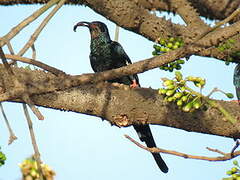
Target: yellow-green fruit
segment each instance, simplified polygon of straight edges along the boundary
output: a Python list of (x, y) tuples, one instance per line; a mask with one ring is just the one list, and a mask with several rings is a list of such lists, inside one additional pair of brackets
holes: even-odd
[(189, 112), (191, 109), (193, 105), (193, 103), (191, 102), (189, 103), (188, 104), (184, 106), (182, 110), (185, 112)]
[(194, 85), (199, 88), (203, 87), (202, 86), (200, 83), (194, 82)]
[(239, 161), (235, 160), (233, 162), (234, 165), (238, 166), (238, 162)]
[(225, 173), (228, 175), (232, 175), (233, 174), (231, 170), (230, 170)]
[(196, 78), (192, 76), (188, 76), (186, 79), (189, 81), (195, 81)]
[(200, 83), (202, 87), (206, 84), (206, 83), (205, 79), (203, 79), (198, 83)]
[(237, 178), (239, 176), (237, 174), (233, 174), (232, 176), (233, 178)]
[[(186, 87), (184, 86), (180, 88), (182, 90), (180, 91), (185, 91), (186, 89)], [(185, 81), (182, 81), (179, 83), (184, 84), (185, 84)]]
[(200, 77), (196, 77), (195, 81), (198, 82), (202, 81), (203, 79)]
[(229, 98), (233, 98), (235, 96), (231, 93), (226, 93), (225, 95)]
[(173, 80), (167, 80), (163, 82), (164, 87), (165, 86), (168, 86), (173, 84)]
[(180, 92), (178, 92), (174, 94), (174, 97), (177, 99), (181, 98), (183, 94)]
[(175, 92), (175, 90), (167, 90), (166, 95), (168, 96), (172, 96)]
[(162, 95), (166, 94), (167, 90), (162, 88), (160, 89), (159, 89), (158, 93), (160, 94), (164, 94)]
[(239, 175), (236, 179), (236, 180), (240, 180), (240, 176)]
[(168, 49), (169, 48), (172, 48), (173, 46), (173, 44), (171, 42), (167, 44)]
[(33, 177), (29, 175), (25, 177), (24, 180), (33, 180)]
[(159, 43), (162, 45), (165, 45), (165, 40), (161, 39)]
[(188, 96), (187, 98), (187, 96), (182, 96), (181, 100), (184, 102), (187, 101)]
[(170, 40), (168, 41), (172, 42), (176, 39), (173, 37), (172, 37), (168, 39)]
[(201, 106), (200, 102), (195, 102), (194, 101), (193, 106), (195, 109), (199, 109)]
[(178, 100), (177, 103), (178, 106), (182, 106), (183, 105), (183, 101), (182, 100)]
[(31, 170), (30, 174), (32, 177), (36, 177), (37, 176), (37, 172), (35, 170)]
[(175, 89), (175, 87), (172, 83), (172, 85), (170, 85), (166, 87), (168, 90)]
[(234, 167), (231, 169), (232, 173), (236, 173), (238, 169), (235, 167)]
[(173, 97), (168, 97), (167, 101), (170, 102), (174, 101), (176, 99)]
[(161, 52), (165, 52), (165, 47), (161, 47), (160, 50)]
[(169, 48), (165, 48), (165, 52), (168, 52), (172, 49)]
[(180, 46), (180, 42), (178, 40), (177, 43), (176, 41), (174, 45), (179, 46)]
[(172, 49), (174, 49), (174, 50), (178, 48), (179, 48), (179, 46), (175, 44), (176, 45), (173, 45)]

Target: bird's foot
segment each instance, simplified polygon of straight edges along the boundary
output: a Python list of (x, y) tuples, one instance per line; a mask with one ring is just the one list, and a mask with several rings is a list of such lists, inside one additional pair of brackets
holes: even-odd
[(137, 80), (133, 80), (131, 85), (130, 86), (131, 88), (135, 88), (140, 86), (139, 85), (136, 81)]

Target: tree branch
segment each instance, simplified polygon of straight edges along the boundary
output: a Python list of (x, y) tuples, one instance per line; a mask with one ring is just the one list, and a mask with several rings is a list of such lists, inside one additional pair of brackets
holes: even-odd
[(224, 153), (216, 149), (208, 148), (206, 148), (210, 151), (217, 152), (224, 156), (213, 157), (201, 156), (195, 155), (191, 155), (184, 153), (171, 150), (167, 150), (160, 148), (155, 147), (151, 148), (149, 148), (139, 143), (133, 139), (129, 136), (128, 135), (124, 135), (124, 136), (136, 145), (141, 148), (150, 152), (155, 153), (161, 153), (173, 155), (185, 158), (186, 159), (207, 160), (205, 161), (224, 161), (232, 159), (240, 155), (240, 151), (237, 151), (232, 154), (230, 153)]
[[(68, 88), (64, 85), (70, 86), (72, 82), (75, 83), (71, 78), (65, 78), (57, 77), (51, 74), (40, 71), (32, 71), (21, 68), (12, 68), (19, 78), (20, 82), (28, 82), (28, 91), (34, 104), (49, 108), (77, 112), (100, 117), (106, 119), (111, 123), (118, 126), (128, 126), (139, 123), (156, 124), (183, 129), (187, 131), (191, 131), (217, 135), (222, 136), (238, 138), (240, 137), (237, 127), (228, 122), (225, 121), (225, 117), (217, 110), (209, 107), (207, 111), (202, 110), (191, 113), (185, 113), (178, 109), (176, 105), (170, 103), (164, 102), (163, 97), (159, 95), (156, 90), (143, 88), (130, 89), (128, 86), (120, 85), (118, 88), (108, 83), (88, 84), (73, 88)], [(237, 103), (219, 101), (219, 103), (235, 117), (240, 117), (239, 107)], [(10, 82), (7, 73), (0, 67), (0, 86), (4, 89), (11, 89), (12, 84)], [(19, 99), (12, 100), (7, 101), (24, 102)], [(95, 75), (94, 79), (98, 76), (95, 74)]]

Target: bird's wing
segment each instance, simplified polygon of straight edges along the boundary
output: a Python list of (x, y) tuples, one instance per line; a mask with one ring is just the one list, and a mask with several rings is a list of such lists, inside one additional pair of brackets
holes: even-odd
[[(132, 63), (130, 59), (124, 50), (120, 43), (113, 41), (111, 42), (112, 52), (112, 53), (117, 55), (119, 57), (117, 58), (119, 62), (118, 61), (118, 66), (120, 67), (125, 66), (129, 64), (133, 64)], [(134, 75), (129, 76), (131, 80), (136, 80), (136, 83), (140, 86), (139, 82), (139, 78), (138, 78), (137, 74), (132, 74)], [(117, 68), (119, 67), (114, 67)]]

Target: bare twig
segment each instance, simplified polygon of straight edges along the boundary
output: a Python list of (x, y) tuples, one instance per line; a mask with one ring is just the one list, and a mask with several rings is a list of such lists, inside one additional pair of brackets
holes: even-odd
[(224, 161), (232, 159), (240, 155), (240, 151), (235, 151), (231, 157), (231, 153), (224, 153), (218, 150), (213, 149), (209, 148), (208, 149), (208, 150), (222, 154), (223, 156), (214, 157), (200, 156), (194, 155), (190, 155), (188, 154), (175, 151), (162, 149), (160, 148), (149, 148), (139, 143), (133, 139), (129, 136), (127, 135), (123, 135), (132, 142), (139, 147), (152, 153), (163, 153), (177, 156), (189, 159), (203, 160), (210, 161)]
[(38, 170), (39, 170), (40, 180), (44, 180), (43, 173), (41, 165), (41, 160), (39, 151), (38, 146), (36, 142), (35, 133), (34, 135), (33, 125), (28, 111), (27, 108), (26, 104), (23, 104), (23, 108), (24, 112), (28, 125), (29, 130), (32, 143), (35, 154), (34, 153), (34, 158), (36, 159)]
[(50, 66), (39, 61), (32, 59), (24, 57), (19, 56), (17, 55), (13, 55), (7, 54), (5, 55), (7, 59), (12, 59), (10, 60), (18, 61), (29, 64), (42, 68), (42, 69), (52, 73), (57, 76), (59, 75), (63, 75), (66, 74), (62, 71), (56, 68)]
[(12, 79), (15, 86), (15, 88), (19, 89), (20, 89), (20, 91), (24, 92), (21, 95), (22, 99), (27, 103), (32, 110), (34, 114), (38, 117), (39, 120), (43, 120), (44, 118), (40, 111), (36, 108), (30, 99), (29, 94), (28, 96), (25, 84), (21, 84), (15, 76), (12, 70), (7, 61), (4, 53), (1, 47), (0, 48), (0, 56), (6, 69), (8, 73), (11, 77), (11, 79)]
[(8, 143), (9, 145), (12, 144), (13, 141), (17, 139), (17, 138), (14, 133), (8, 120), (2, 105), (2, 103), (0, 103), (0, 108), (6, 124), (9, 132), (9, 139)]
[(52, 0), (50, 1), (45, 5), (41, 8), (36, 11), (31, 15), (25, 19), (23, 21), (13, 28), (12, 29), (9, 33), (2, 37), (2, 41), (0, 41), (0, 47), (4, 46), (7, 42), (8, 41), (12, 39), (14, 37), (24, 28), (29, 24), (32, 22), (45, 12), (55, 4), (59, 2), (59, 0)]
[(42, 22), (32, 35), (29, 40), (25, 45), (19, 52), (17, 55), (21, 56), (31, 47), (38, 37), (41, 32), (50, 20), (55, 14), (62, 6), (65, 2), (67, 0), (60, 0), (60, 1), (48, 15)]

